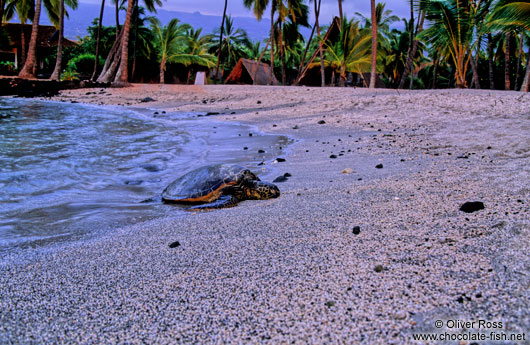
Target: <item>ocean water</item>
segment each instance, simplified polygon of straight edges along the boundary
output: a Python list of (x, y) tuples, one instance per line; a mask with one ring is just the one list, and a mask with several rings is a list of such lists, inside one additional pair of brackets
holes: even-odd
[(108, 232), (118, 227), (162, 216), (186, 213), (182, 207), (155, 202), (141, 202), (159, 195), (166, 185), (183, 173), (206, 164), (225, 163), (238, 163), (259, 172), (259, 163), (281, 155), (289, 141), (287, 137), (259, 133), (253, 128), (239, 124), (215, 122), (210, 118), (198, 117), (194, 114), (172, 113), (154, 115), (154, 111), (94, 106), (22, 99), (0, 98), (0, 250), (39, 246), (75, 239), (100, 232)]

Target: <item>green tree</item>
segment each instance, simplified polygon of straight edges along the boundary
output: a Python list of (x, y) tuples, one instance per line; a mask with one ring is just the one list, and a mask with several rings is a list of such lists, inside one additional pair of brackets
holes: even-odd
[[(359, 22), (347, 19), (345, 16), (341, 25), (341, 29), (338, 40), (333, 45), (325, 42), (326, 52), (324, 59), (325, 67), (331, 67), (334, 75), (338, 69), (340, 78), (340, 86), (345, 86), (346, 77), (346, 73), (349, 72), (361, 74), (370, 70), (371, 62), (371, 29), (359, 29)], [(314, 63), (315, 66), (319, 63)], [(332, 77), (332, 82), (335, 80)]]
[(164, 27), (157, 18), (151, 17), (149, 19), (151, 23), (151, 30), (155, 39), (155, 45), (157, 52), (158, 60), (160, 64), (160, 83), (163, 84), (165, 80), (165, 72), (167, 63), (170, 61), (183, 50), (187, 36), (186, 37), (187, 30), (192, 28), (187, 24), (179, 24), (179, 19), (173, 19)]
[(252, 45), (245, 30), (235, 27), (231, 16), (227, 15), (225, 22), (223, 40), (222, 45), (218, 41), (220, 35), (218, 35), (220, 29), (215, 29), (214, 34), (213, 43), (212, 47), (218, 46), (222, 46), (222, 47), (221, 56), (225, 59), (223, 63), (223, 70), (232, 69), (241, 57), (246, 57), (248, 49)]

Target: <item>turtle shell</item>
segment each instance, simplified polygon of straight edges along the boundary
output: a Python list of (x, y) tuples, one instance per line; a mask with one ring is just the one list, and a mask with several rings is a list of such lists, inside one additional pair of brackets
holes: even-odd
[(219, 198), (227, 188), (240, 185), (243, 180), (260, 180), (257, 176), (244, 167), (237, 165), (221, 164), (219, 165), (211, 165), (202, 167), (189, 172), (170, 183), (162, 193), (162, 198), (165, 202), (186, 203), (204, 203), (211, 202)]

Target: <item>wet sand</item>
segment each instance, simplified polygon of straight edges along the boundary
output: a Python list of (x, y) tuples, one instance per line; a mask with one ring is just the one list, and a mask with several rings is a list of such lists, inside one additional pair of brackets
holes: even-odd
[[(292, 176), (279, 185), (283, 195), (276, 200), (246, 201), (234, 208), (193, 214), (183, 218), (162, 218), (128, 227), (95, 239), (44, 249), (26, 250), (3, 257), (0, 266), (0, 342), (31, 343), (335, 343), (400, 344), (414, 343), (412, 333), (434, 330), (434, 320), (503, 320), (503, 332), (527, 332), (530, 328), (530, 256), (530, 208), (530, 95), (513, 92), (457, 90), (409, 91), (326, 88), (223, 86), (189, 87), (148, 85), (106, 90), (106, 96), (85, 94), (94, 90), (67, 90), (54, 100), (155, 107), (168, 110), (218, 112), (214, 120), (237, 121), (254, 125), (266, 132), (286, 134), (297, 139), (282, 162), (266, 161), (272, 172), (261, 177), (269, 180), (289, 172)], [(471, 214), (458, 210), (465, 201), (482, 201), (486, 208)], [(155, 102), (140, 102), (144, 97), (154, 98)], [(174, 249), (167, 245), (176, 241), (181, 244)]]

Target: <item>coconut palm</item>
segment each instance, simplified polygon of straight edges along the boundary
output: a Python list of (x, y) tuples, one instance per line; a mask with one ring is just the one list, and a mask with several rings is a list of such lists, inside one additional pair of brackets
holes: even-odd
[(214, 34), (213, 43), (212, 47), (218, 46), (222, 46), (221, 56), (223, 57), (224, 61), (223, 66), (223, 70), (233, 68), (240, 58), (246, 56), (246, 49), (250, 47), (251, 43), (245, 30), (239, 28), (235, 29), (232, 17), (228, 15), (226, 17), (224, 29), (224, 35), (222, 45), (218, 42), (220, 29), (215, 29)]
[(439, 50), (441, 54), (450, 56), (456, 68), (455, 74), (457, 87), (467, 87), (466, 76), (472, 54), (476, 44), (476, 36), (474, 36), (473, 19), (469, 9), (467, 0), (420, 0), (420, 6), (426, 13), (426, 19), (431, 22), (430, 26), (418, 35), (418, 39), (422, 40), (432, 45), (434, 49)]
[[(326, 49), (326, 53), (324, 59), (324, 63), (326, 67), (331, 67), (334, 75), (338, 69), (340, 78), (340, 86), (344, 86), (346, 79), (346, 73), (349, 72), (361, 74), (370, 70), (371, 62), (371, 56), (370, 52), (371, 44), (371, 29), (359, 29), (359, 22), (347, 19), (345, 16), (341, 26), (339, 38), (334, 44), (324, 43)], [(314, 63), (315, 66), (319, 63)], [(335, 80), (332, 77), (332, 82)]]
[(58, 44), (56, 62), (54, 70), (50, 78), (52, 80), (60, 80), (62, 64), (62, 47), (63, 43), (64, 25), (64, 0), (59, 0), (59, 17)]
[(163, 84), (165, 80), (164, 77), (167, 63), (177, 54), (182, 51), (185, 44), (187, 30), (191, 28), (188, 24), (179, 24), (179, 19), (173, 19), (164, 27), (157, 18), (151, 17), (149, 19), (151, 23), (151, 30), (155, 39), (155, 46), (158, 51), (158, 58), (160, 65), (160, 83)]
[(226, 17), (226, 13), (228, 2), (228, 0), (225, 0), (224, 8), (223, 12), (222, 21), (220, 28), (219, 39), (219, 44), (217, 58), (217, 62), (215, 76), (217, 78), (218, 78), (220, 82), (222, 78), (222, 75), (219, 75), (219, 70), (221, 58), (221, 55), (223, 40), (224, 25)]
[[(21, 24), (26, 24), (28, 20), (33, 20), (35, 13), (35, 6), (34, 0), (8, 0), (6, 4), (4, 13), (2, 17), (3, 21), (8, 22), (13, 18), (16, 13), (18, 17)], [(24, 65), (25, 63), (27, 53), (26, 48), (26, 42), (25, 31), (23, 25), (21, 25), (21, 65)]]
[[(390, 25), (400, 20), (398, 16), (392, 14), (392, 10), (385, 10), (386, 3), (377, 3), (375, 13), (376, 11), (376, 20), (378, 31), (378, 40), (383, 40), (387, 39), (390, 33)], [(364, 25), (366, 27), (371, 27), (372, 18), (365, 17), (361, 12), (355, 12), (355, 14)]]
[(189, 84), (191, 76), (195, 66), (201, 66), (209, 69), (216, 66), (216, 57), (208, 52), (211, 47), (215, 45), (212, 40), (214, 35), (202, 35), (202, 29), (195, 30), (191, 28), (189, 28), (186, 33), (186, 37), (185, 44), (182, 50), (169, 57), (169, 61), (172, 63), (177, 63), (185, 65), (188, 69), (188, 74), (186, 83)]
[(375, 0), (371, 0), (371, 17), (372, 21), (371, 25), (372, 31), (372, 40), (371, 65), (370, 88), (375, 88), (376, 78), (377, 56), (377, 26), (376, 9)]
[[(508, 34), (518, 28), (525, 30), (530, 30), (530, 1), (526, 0), (526, 1), (500, 0), (496, 4), (491, 14), (488, 18), (488, 25), (490, 29), (499, 29)], [(521, 87), (521, 91), (528, 92), (530, 88), (530, 59), (528, 59), (525, 76)], [(507, 48), (506, 57), (508, 57), (509, 52)], [(506, 82), (508, 79), (506, 76), (505, 78)], [(510, 42), (507, 39), (507, 44)]]
[(252, 9), (254, 14), (259, 21), (261, 20), (265, 10), (270, 3), (271, 3), (270, 41), (271, 51), (270, 58), (271, 56), (270, 80), (269, 82), (271, 85), (273, 80), (274, 58), (274, 12), (275, 4), (276, 0), (245, 0), (243, 1), (245, 8)]
[(19, 72), (18, 77), (23, 78), (36, 78), (36, 69), (37, 65), (36, 56), (36, 51), (38, 31), (42, 1), (43, 0), (36, 0), (34, 18), (33, 16), (32, 31), (28, 51), (28, 55), (21, 71)]

